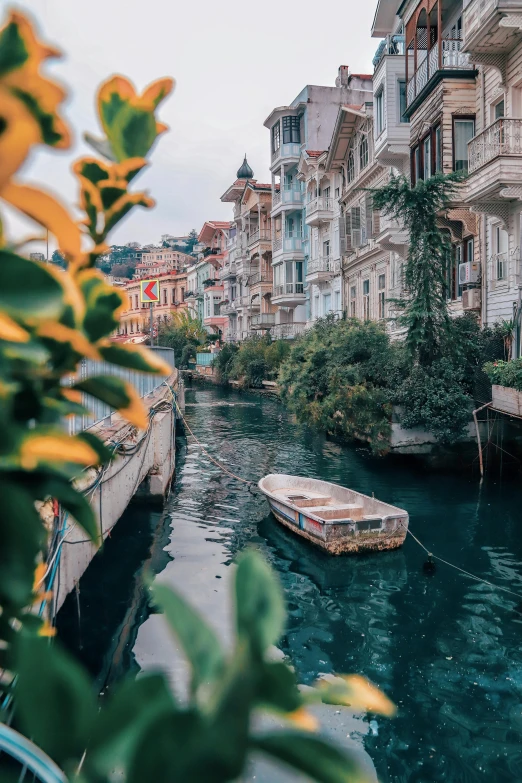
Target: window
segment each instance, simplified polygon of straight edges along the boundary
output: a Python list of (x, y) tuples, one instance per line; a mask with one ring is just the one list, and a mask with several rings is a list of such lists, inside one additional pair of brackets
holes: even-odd
[(214, 316), (219, 316), (220, 314), (220, 301), (219, 297), (214, 297), (213, 300), (213, 312)]
[(493, 228), (494, 234), (495, 258), (495, 268), (494, 272), (496, 280), (504, 280), (507, 278), (508, 254), (508, 233), (499, 224)]
[(332, 294), (328, 293), (323, 295), (323, 314), (326, 315), (331, 311), (331, 295)]
[(385, 319), (385, 288), (386, 278), (385, 274), (380, 274), (378, 277), (378, 299), (379, 319)]
[(354, 180), (355, 174), (355, 170), (354, 157), (353, 148), (349, 152), (347, 164), (347, 173), (348, 183)]
[(428, 135), (424, 140), (422, 144), (423, 150), (423, 179), (426, 180), (430, 178), (431, 174), (431, 135)]
[(413, 183), (414, 185), (421, 177), (421, 151), (419, 146), (416, 146), (413, 152), (413, 174), (414, 178)]
[(341, 292), (339, 291), (335, 291), (334, 294), (334, 308), (336, 312), (340, 312), (341, 310)]
[(475, 134), (475, 121), (473, 118), (463, 119), (458, 119), (454, 118), (453, 127), (453, 167), (454, 171), (462, 171), (467, 172), (468, 168), (468, 142), (472, 139)]
[(298, 261), (295, 263), (296, 273), (296, 293), (304, 293), (304, 286), (303, 282), (304, 280), (303, 273), (303, 269), (304, 265), (302, 261)]
[(320, 299), (318, 294), (316, 294), (314, 300), (314, 309), (315, 315), (316, 317), (320, 317)]
[(172, 288), (172, 304), (174, 304), (176, 300), (176, 293), (175, 288)]
[(330, 197), (330, 186), (328, 186), (323, 189), (323, 197), (325, 205), (329, 201)]
[(281, 142), (280, 129), (280, 120), (272, 128), (272, 152), (275, 153), (280, 147)]
[(339, 198), (340, 194), (340, 189), (341, 188), (337, 187), (335, 189), (335, 197), (336, 199)]
[(135, 296), (135, 308), (138, 309), (139, 307), (139, 298), (137, 294)]
[(384, 93), (384, 89), (382, 87), (379, 92), (376, 94), (375, 99), (376, 108), (375, 113), (376, 131), (378, 137), (384, 130), (386, 126), (385, 121)]
[(435, 160), (434, 158), (435, 169), (435, 173), (442, 172), (442, 145), (441, 126), (437, 125), (434, 131)]
[(369, 296), (370, 288), (370, 283), (369, 279), (365, 279), (367, 280), (363, 280), (363, 316), (364, 320), (369, 320), (370, 306)]
[(282, 119), (283, 129), (283, 143), (300, 143), (300, 118), (295, 116), (287, 116)]
[(504, 99), (501, 99), (494, 107), (494, 120), (496, 120), (505, 116), (505, 103)]
[(166, 288), (164, 288), (163, 291), (163, 304), (166, 305), (167, 303), (167, 299), (168, 293)]
[(448, 287), (448, 299), (455, 301), (462, 295), (462, 289), (459, 283), (459, 266), (462, 262), (462, 244), (455, 244), (451, 246), (450, 257), (448, 268), (448, 279), (447, 283)]
[(399, 117), (401, 123), (407, 123), (409, 119), (405, 116), (406, 108), (406, 81), (401, 79), (402, 80), (398, 80), (399, 106)]
[(323, 242), (323, 257), (325, 258), (329, 258), (330, 256), (330, 240), (328, 240)]
[(350, 317), (355, 318), (356, 316), (356, 286), (351, 286), (350, 289)]
[(364, 168), (368, 165), (369, 157), (368, 142), (368, 138), (366, 134), (362, 134), (359, 145), (359, 157), (360, 169)]

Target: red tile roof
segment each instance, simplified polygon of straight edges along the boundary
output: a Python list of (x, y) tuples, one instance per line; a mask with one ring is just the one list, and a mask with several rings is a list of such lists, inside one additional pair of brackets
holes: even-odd
[(322, 155), (324, 151), (310, 150), (306, 150), (306, 152), (309, 157), (314, 157), (312, 158), (318, 157)]
[(349, 75), (351, 76), (349, 77), (356, 77), (362, 79), (366, 79), (370, 80), (373, 79), (373, 75), (369, 74), (365, 74), (353, 73)]

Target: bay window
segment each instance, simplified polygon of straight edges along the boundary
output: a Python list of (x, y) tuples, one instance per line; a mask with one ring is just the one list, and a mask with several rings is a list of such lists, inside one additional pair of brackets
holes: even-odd
[(297, 116), (287, 116), (282, 118), (283, 130), (283, 143), (300, 143), (300, 118)]

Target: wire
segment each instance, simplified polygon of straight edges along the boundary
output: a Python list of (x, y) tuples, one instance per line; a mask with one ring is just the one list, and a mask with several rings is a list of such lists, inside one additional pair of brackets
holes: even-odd
[[(513, 595), (522, 600), (522, 595), (502, 586), (497, 585), (474, 574), (436, 555), (425, 546), (412, 532), (409, 527), (405, 530), (429, 556), (436, 559), (460, 572), (477, 581), (488, 585), (493, 588)], [(400, 525), (404, 528), (404, 525)]]
[(231, 477), (250, 486), (256, 486), (254, 482), (245, 479), (233, 473), (211, 456), (207, 450), (203, 446), (194, 434), (185, 419), (176, 402), (176, 408), (180, 417), (190, 434), (194, 439), (202, 451), (207, 457), (213, 463), (225, 473)]

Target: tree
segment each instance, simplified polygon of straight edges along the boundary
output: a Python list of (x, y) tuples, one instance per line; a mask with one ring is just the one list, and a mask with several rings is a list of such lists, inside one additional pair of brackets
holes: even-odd
[(131, 266), (130, 264), (122, 264), (114, 264), (110, 270), (114, 277), (124, 277), (132, 279), (135, 271), (135, 266)]
[(402, 311), (400, 320), (407, 329), (406, 344), (414, 360), (426, 367), (453, 348), (452, 333), (452, 321), (449, 315), (447, 300), (447, 267), (451, 246), (446, 232), (442, 231), (437, 224), (437, 218), (454, 196), (462, 179), (460, 171), (448, 175), (437, 174), (426, 180), (419, 180), (413, 189), (405, 175), (394, 176), (381, 188), (373, 190), (373, 207), (396, 219), (407, 230), (409, 237), (408, 254), (405, 271), (406, 298), (396, 303)]
[(169, 322), (160, 324), (158, 336), (158, 345), (173, 348), (177, 366), (183, 369), (187, 367), (189, 362), (195, 358), (198, 349), (207, 346), (209, 339), (209, 335), (200, 320), (192, 315), (187, 311), (175, 312)]
[(187, 240), (187, 244), (184, 252), (190, 254), (193, 252), (194, 246), (198, 241), (198, 235), (196, 230), (192, 229), (189, 233)]

